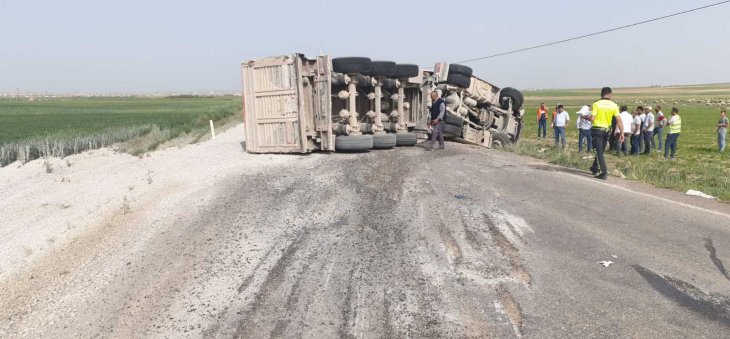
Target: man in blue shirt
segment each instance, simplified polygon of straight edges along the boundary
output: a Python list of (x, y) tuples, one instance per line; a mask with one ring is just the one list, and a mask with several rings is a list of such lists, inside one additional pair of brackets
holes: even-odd
[(443, 131), (445, 112), (446, 114), (445, 104), (444, 100), (440, 98), (437, 91), (433, 91), (430, 95), (433, 103), (430, 109), (430, 119), (431, 117), (430, 125), (432, 126), (431, 139), (428, 146), (427, 145), (427, 150), (432, 150), (434, 143), (438, 140), (440, 149), (445, 149)]

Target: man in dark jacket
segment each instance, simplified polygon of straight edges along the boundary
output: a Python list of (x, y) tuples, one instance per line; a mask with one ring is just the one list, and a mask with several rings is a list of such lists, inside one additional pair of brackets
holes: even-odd
[(437, 91), (433, 91), (430, 95), (431, 95), (432, 105), (430, 109), (430, 125), (432, 126), (431, 139), (427, 147), (427, 150), (432, 150), (434, 143), (438, 140), (440, 149), (444, 149), (444, 141), (443, 130), (445, 114), (446, 113), (445, 104), (444, 100), (440, 98)]

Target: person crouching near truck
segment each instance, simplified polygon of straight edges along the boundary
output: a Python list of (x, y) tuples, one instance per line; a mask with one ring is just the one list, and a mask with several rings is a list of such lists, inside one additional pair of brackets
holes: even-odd
[(538, 138), (542, 135), (543, 138), (546, 138), (546, 128), (547, 122), (548, 110), (545, 104), (546, 103), (541, 103), (540, 108), (539, 107), (537, 111), (538, 133)]
[(619, 141), (623, 142), (624, 138), (624, 127), (620, 117), (619, 108), (617, 104), (611, 100), (612, 96), (612, 91), (610, 87), (604, 87), (601, 91), (601, 99), (592, 104), (591, 115), (587, 117), (592, 123), (592, 140), (596, 155), (593, 164), (590, 169), (597, 179), (607, 180), (608, 172), (604, 155), (611, 124), (613, 117), (615, 119), (619, 133)]
[(431, 137), (426, 149), (430, 151), (433, 147), (434, 143), (438, 140), (440, 149), (445, 149), (443, 131), (445, 112), (445, 104), (444, 100), (440, 98), (437, 91), (432, 91), (430, 95), (432, 101), (432, 105), (430, 109), (430, 125), (432, 126)]

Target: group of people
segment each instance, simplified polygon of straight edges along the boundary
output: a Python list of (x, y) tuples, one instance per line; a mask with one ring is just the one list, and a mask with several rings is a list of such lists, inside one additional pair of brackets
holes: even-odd
[[(601, 91), (601, 99), (597, 101), (591, 106), (583, 106), (577, 113), (576, 126), (579, 130), (579, 153), (583, 151), (584, 142), (588, 151), (595, 150), (595, 159), (590, 169), (596, 178), (606, 180), (608, 175), (604, 154), (607, 148), (625, 154), (629, 153), (626, 142), (628, 138), (630, 145), (630, 153), (634, 155), (643, 154), (649, 154), (655, 149), (660, 150), (664, 149), (664, 157), (674, 160), (676, 154), (677, 142), (681, 132), (682, 121), (677, 108), (672, 108), (670, 117), (666, 118), (659, 105), (655, 108), (638, 106), (629, 114), (627, 106), (619, 107), (612, 99), (612, 91), (610, 87), (604, 87)], [(566, 146), (565, 129), (571, 118), (562, 105), (558, 105), (552, 115), (552, 126), (554, 130), (555, 146)], [(537, 110), (538, 132), (538, 137), (546, 138), (546, 130), (548, 110), (543, 102)], [(718, 125), (718, 142), (720, 142), (720, 135), (722, 131), (722, 143), (719, 150), (724, 150), (724, 136), (728, 125), (724, 110)], [(662, 141), (664, 129), (668, 129), (666, 143)]]
[[(618, 154), (630, 155), (649, 154), (654, 150), (660, 151), (665, 150), (665, 157), (673, 159), (676, 155), (677, 139), (681, 130), (681, 119), (678, 108), (673, 108), (671, 118), (666, 118), (660, 105), (654, 108), (650, 106), (638, 106), (629, 114), (628, 107), (624, 105), (620, 107), (618, 116), (612, 116), (608, 138), (608, 148)], [(593, 121), (588, 117), (592, 115), (593, 108), (584, 104), (577, 113), (576, 126), (579, 132), (578, 141), (578, 152), (582, 154), (584, 147), (589, 152), (593, 150), (593, 139), (592, 135)], [(561, 146), (566, 148), (566, 135), (565, 130), (570, 120), (570, 116), (560, 103), (552, 114), (551, 125), (554, 130), (555, 147)], [(543, 102), (537, 110), (538, 132), (538, 137), (547, 138), (547, 126), (548, 110)], [(666, 149), (663, 137), (665, 128), (669, 129), (666, 141)], [(619, 119), (624, 127), (623, 132), (617, 129)], [(623, 134), (623, 141), (619, 141), (619, 133)], [(724, 139), (720, 149), (724, 149)], [(718, 134), (720, 128), (718, 124)]]

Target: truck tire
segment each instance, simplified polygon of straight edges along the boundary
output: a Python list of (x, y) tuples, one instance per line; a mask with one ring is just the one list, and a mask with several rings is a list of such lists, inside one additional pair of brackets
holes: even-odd
[(368, 73), (371, 61), (370, 58), (362, 57), (342, 57), (340, 58), (333, 58), (332, 61), (333, 70), (338, 73), (351, 74), (363, 74)]
[(469, 77), (459, 74), (449, 74), (446, 83), (452, 85), (467, 88), (470, 86), (471, 81), (471, 77)]
[(390, 149), (396, 146), (397, 140), (396, 134), (390, 133), (385, 133), (381, 134), (373, 134), (373, 149)]
[(463, 127), (465, 121), (463, 117), (447, 112), (446, 112), (444, 120), (445, 124), (459, 127)]
[(462, 137), (463, 129), (463, 127), (459, 127), (447, 124), (446, 123), (443, 127), (443, 131), (444, 135), (455, 137)]
[(391, 78), (395, 77), (396, 73), (396, 63), (389, 61), (371, 61), (369, 67), (369, 69), (366, 74), (371, 76), (378, 77), (382, 77)]
[(522, 106), (524, 102), (524, 98), (522, 93), (520, 91), (510, 87), (506, 87), (501, 90), (500, 95), (500, 101), (502, 109), (509, 109), (509, 103), (506, 99), (508, 98), (512, 100), (512, 105), (513, 111), (518, 111)]
[(397, 64), (396, 67), (395, 78), (399, 79), (403, 79), (415, 77), (419, 75), (420, 70), (418, 65), (412, 64)]
[(414, 133), (409, 133), (411, 132), (407, 133), (397, 133), (395, 134), (396, 138), (396, 146), (412, 146), (416, 145), (417, 141), (417, 135)]
[(495, 148), (504, 148), (512, 144), (511, 137), (507, 134), (502, 132), (492, 131), (491, 136), (492, 134), (492, 147)]
[(341, 135), (335, 137), (335, 147), (336, 151), (341, 152), (363, 152), (373, 148), (374, 145), (373, 140), (373, 135)]
[(449, 75), (454, 74), (462, 75), (469, 78), (473, 75), (473, 71), (470, 67), (462, 65), (456, 64), (450, 64), (449, 67)]

